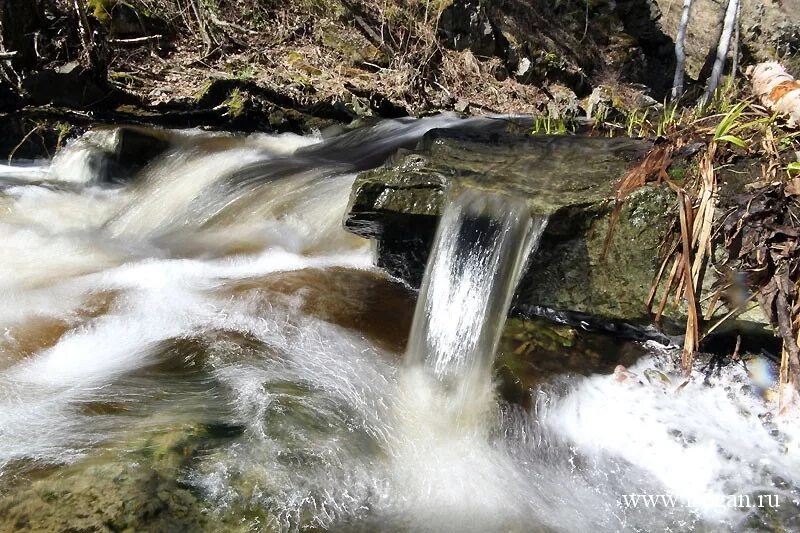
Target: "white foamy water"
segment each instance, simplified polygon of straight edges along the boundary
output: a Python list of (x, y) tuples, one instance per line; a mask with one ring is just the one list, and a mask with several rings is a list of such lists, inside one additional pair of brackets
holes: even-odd
[[(160, 428), (184, 422), (232, 427), (233, 437), (215, 443), (180, 476), (201, 494), (210, 513), (241, 513), (241, 521), (261, 512), (251, 528), (271, 527), (291, 531), (311, 526), (337, 531), (747, 531), (778, 523), (787, 531), (798, 530), (797, 488), (800, 484), (800, 420), (774, 416), (775, 405), (744, 389), (772, 384), (735, 365), (723, 369), (705, 385), (701, 374), (684, 387), (669, 355), (654, 347), (621, 382), (617, 376), (563, 377), (534, 392), (530, 411), (499, 401), (489, 378), (469, 390), (469, 408), (438, 380), (452, 368), (445, 348), (470, 340), (441, 330), (442, 355), (428, 367), (403, 363), (402, 355), (378, 347), (365, 332), (370, 309), (357, 321), (339, 320), (321, 304), (348, 292), (327, 274), (341, 269), (369, 279), (383, 275), (372, 267), (370, 246), (340, 229), (355, 172), (379, 164), (393, 148), (419, 137), (427, 128), (457, 125), (450, 116), (424, 121), (384, 122), (372, 131), (331, 139), (257, 135), (242, 140), (193, 132), (170, 134), (174, 147), (141, 171), (129, 185), (96, 185), (85, 158), (112, 133), (82, 140), (48, 166), (0, 172), (0, 497), (13, 480), (6, 475), (47, 465), (81, 464), (108, 449), (128, 449), (135, 428)], [(462, 280), (448, 278), (446, 292), (431, 313), (462, 312), (466, 300), (480, 307)], [(780, 509), (737, 508), (719, 503), (728, 495), (778, 495)], [(632, 507), (624, 502), (631, 495), (673, 495), (676, 506)], [(481, 362), (492, 359), (479, 351), (497, 340), (470, 342)], [(305, 286), (291, 274), (306, 272), (319, 282)], [(459, 317), (454, 314), (439, 322), (445, 328)], [(447, 367), (437, 375), (436, 361)]]

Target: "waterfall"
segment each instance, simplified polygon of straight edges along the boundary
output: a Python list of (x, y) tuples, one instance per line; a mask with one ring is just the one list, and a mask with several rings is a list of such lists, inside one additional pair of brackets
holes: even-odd
[(484, 531), (514, 528), (514, 524), (525, 523), (528, 510), (509, 499), (507, 495), (526, 483), (515, 475), (507, 456), (493, 446), (491, 436), (498, 421), (492, 375), (492, 364), (515, 289), (528, 257), (538, 243), (546, 222), (544, 218), (532, 218), (528, 205), (521, 199), (469, 188), (455, 188), (448, 192), (446, 207), (439, 223), (419, 294), (405, 356), (406, 364), (400, 375), (390, 455), (392, 459), (391, 478), (404, 498), (406, 509), (414, 509), (416, 530), (424, 523), (424, 531)]
[[(655, 346), (636, 346), (647, 353), (627, 370), (626, 379), (594, 370), (607, 355), (575, 332), (574, 344), (551, 349), (549, 326), (521, 320), (519, 334), (498, 346), (515, 286), (546, 225), (518, 198), (465, 187), (450, 189), (415, 308), (414, 292), (373, 265), (368, 243), (341, 228), (356, 173), (379, 164), (399, 148), (415, 146), (430, 128), (458, 128), (457, 134), (502, 127), (502, 120), (440, 117), (386, 121), (336, 135), (224, 135), (199, 132), (167, 132), (172, 147), (124, 180), (112, 173), (100, 180), (95, 159), (110, 135), (94, 131), (68, 145), (52, 162), (0, 169), (0, 531), (102, 530), (112, 523), (131, 530), (385, 531), (444, 532), (762, 530), (762, 524), (800, 532), (800, 426), (795, 418), (772, 418), (771, 406), (748, 388), (769, 390), (771, 365), (765, 358), (720, 369), (712, 377), (687, 383), (672, 364), (675, 355)], [(500, 351), (513, 376), (545, 375), (528, 408), (508, 402), (494, 388), (494, 354)], [(671, 494), (700, 506), (627, 507), (626, 497)], [(780, 497), (780, 509), (735, 508), (718, 503), (735, 492), (757, 502), (760, 495)], [(632, 346), (620, 344), (620, 357), (629, 357)]]
[(500, 194), (465, 188), (458, 188), (448, 193), (449, 201), (439, 224), (419, 295), (406, 355), (409, 366), (424, 366), (446, 387), (466, 399), (473, 397), (477, 387), (490, 383), (492, 362), (515, 289), (530, 253), (536, 248), (546, 224), (546, 218), (531, 216), (529, 207), (523, 200)]

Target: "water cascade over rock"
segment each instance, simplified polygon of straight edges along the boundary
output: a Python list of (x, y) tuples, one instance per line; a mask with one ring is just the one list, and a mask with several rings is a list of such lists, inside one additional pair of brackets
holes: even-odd
[[(569, 158), (530, 158), (517, 144), (470, 156), (393, 186), (368, 179), (415, 154), (415, 147), (446, 136), (496, 135), (521, 123), (504, 118), (462, 120), (443, 116), (380, 122), (360, 129), (317, 136), (213, 135), (196, 131), (153, 132), (159, 147), (120, 176), (122, 131), (95, 132), (69, 146), (53, 160), (23, 168), (0, 165), (0, 531), (140, 531), (529, 532), (799, 529), (800, 423), (774, 417), (768, 394), (774, 384), (774, 367), (762, 358), (686, 384), (670, 353), (648, 342), (636, 348), (644, 355), (620, 373), (563, 372), (523, 393), (527, 400), (512, 404), (497, 394), (494, 357), (512, 295), (523, 271), (600, 303), (602, 278), (580, 275), (556, 279), (552, 272), (572, 272), (588, 257), (558, 252), (559, 239), (569, 240), (570, 220), (589, 221), (606, 208), (580, 198), (605, 197), (609, 165), (620, 170), (628, 161), (591, 147), (612, 141), (543, 139), (525, 145), (578, 145), (596, 157), (579, 162), (582, 174), (553, 174), (565, 188), (551, 196), (533, 194), (534, 188), (501, 191), (490, 187), (498, 175), (481, 171), (490, 166), (523, 180)], [(352, 234), (353, 229), (384, 236), (395, 250), (402, 237), (390, 232), (407, 219), (395, 201), (406, 200), (429, 228), (420, 293), (374, 264), (369, 240)], [(762, 493), (778, 495), (780, 508), (742, 508), (719, 504), (732, 493), (757, 501)], [(671, 508), (628, 505), (631, 496), (669, 494), (682, 503)], [(555, 198), (569, 203), (566, 209), (536, 211), (536, 203)], [(633, 214), (621, 222), (650, 235)], [(135, 147), (149, 132), (137, 128)], [(422, 195), (424, 178), (435, 196)], [(599, 358), (587, 349), (576, 357)], [(424, 165), (404, 167), (412, 175)], [(632, 250), (641, 240), (623, 241)]]
[[(351, 232), (377, 241), (377, 264), (418, 288), (432, 245), (436, 221), (445, 207), (444, 193), (452, 185), (467, 186), (490, 192), (500, 192), (526, 201), (532, 213), (549, 217), (540, 253), (532, 258), (528, 272), (522, 277), (515, 306), (522, 314), (537, 310), (574, 312), (641, 325), (652, 322), (646, 303), (662, 259), (660, 249), (672, 223), (675, 195), (668, 187), (649, 183), (632, 193), (621, 205), (616, 217), (615, 186), (643, 157), (651, 145), (643, 140), (565, 135), (531, 135), (524, 128), (490, 122), (478, 130), (437, 129), (427, 132), (413, 150), (401, 150), (383, 166), (357, 175), (344, 226)], [(763, 330), (767, 319), (756, 309), (739, 317), (742, 330)], [(669, 300), (664, 312), (665, 321), (683, 322), (687, 309)], [(710, 292), (717, 282), (717, 272), (707, 267), (703, 287)], [(720, 318), (733, 310), (722, 304), (713, 311)], [(701, 301), (705, 313), (710, 297)]]
[(491, 382), (491, 369), (494, 356), (513, 295), (530, 253), (537, 246), (547, 219), (531, 218), (529, 206), (524, 201), (500, 194), (470, 189), (457, 190), (450, 193), (451, 197), (440, 221), (420, 291), (406, 355), (409, 366), (426, 366), (441, 383), (465, 401)]

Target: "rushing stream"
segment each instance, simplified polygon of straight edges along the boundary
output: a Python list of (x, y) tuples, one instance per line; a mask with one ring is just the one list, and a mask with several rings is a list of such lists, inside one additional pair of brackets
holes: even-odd
[(772, 386), (772, 364), (763, 359), (724, 368), (705, 383), (702, 375), (685, 386), (667, 350), (648, 342), (646, 355), (626, 371), (609, 374), (554, 376), (534, 392), (530, 409), (503, 401), (497, 394), (492, 363), (516, 282), (547, 221), (531, 218), (520, 200), (468, 190), (452, 192), (414, 312), (414, 293), (373, 266), (369, 242), (344, 232), (342, 223), (355, 173), (375, 166), (434, 127), (480, 127), (481, 122), (444, 117), (388, 122), (327, 138), (255, 135), (244, 138), (192, 132), (170, 133), (173, 147), (126, 184), (101, 181), (92, 158), (93, 146), (108, 142), (114, 131), (91, 132), (46, 163), (0, 170), (0, 530), (68, 530), (241, 531), (317, 529), (340, 531), (670, 531), (773, 530), (800, 531), (800, 429), (797, 418), (774, 416), (775, 406), (759, 392)]

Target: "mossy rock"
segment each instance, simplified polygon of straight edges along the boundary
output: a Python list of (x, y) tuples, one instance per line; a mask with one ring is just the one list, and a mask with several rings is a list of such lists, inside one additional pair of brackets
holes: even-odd
[(650, 147), (643, 141), (572, 136), (533, 136), (484, 126), (480, 131), (433, 130), (426, 135), (414, 151), (401, 152), (385, 167), (360, 174), (356, 180), (345, 225), (351, 232), (380, 241), (378, 263), (415, 286), (420, 283), (437, 218), (443, 209), (447, 187), (457, 184), (527, 199), (532, 214), (550, 217), (547, 228), (519, 292), (518, 303), (588, 313), (616, 319), (640, 319), (646, 314), (644, 304), (650, 282), (659, 264), (656, 250), (668, 228), (670, 190), (649, 188), (627, 202), (608, 253), (615, 259), (603, 264), (601, 256), (609, 218), (615, 206), (611, 200), (616, 182)]
[(318, 129), (323, 129), (331, 124), (332, 118), (339, 119), (338, 113), (333, 112), (327, 113), (331, 118), (322, 116), (329, 110), (320, 105), (308, 110), (301, 109), (299, 103), (271, 88), (260, 85), (253, 80), (230, 78), (213, 78), (206, 81), (195, 95), (195, 103), (198, 109), (213, 110), (222, 105), (229, 120), (229, 128), (242, 131), (267, 130), (289, 131), (306, 133)]
[[(610, 234), (609, 224), (616, 204), (610, 202), (600, 202), (590, 205), (566, 207), (554, 215), (537, 251), (531, 259), (529, 270), (522, 283), (520, 303), (589, 314), (605, 318), (643, 324), (649, 322), (646, 301), (661, 260), (659, 249), (670, 228), (675, 202), (673, 193), (665, 187), (647, 186), (633, 193), (621, 207), (618, 220)], [(677, 319), (682, 313), (681, 309), (671, 307), (666, 311)]]
[[(401, 150), (384, 167), (359, 174), (354, 184), (345, 225), (351, 232), (378, 241), (377, 264), (415, 287), (420, 284), (439, 217), (444, 207), (448, 188), (456, 184), (526, 199), (533, 215), (548, 216), (547, 227), (517, 291), (515, 309), (526, 314), (538, 314), (545, 309), (583, 313), (602, 319), (645, 325), (653, 322), (647, 304), (652, 286), (663, 259), (662, 244), (674, 226), (676, 195), (667, 186), (645, 185), (631, 194), (617, 207), (614, 190), (619, 179), (649, 151), (650, 143), (635, 139), (574, 136), (530, 136), (508, 121), (497, 120), (457, 129), (431, 130), (413, 150)], [(669, 297), (664, 313), (666, 324), (684, 322), (687, 312), (685, 304)], [(711, 268), (703, 279), (703, 295), (710, 291), (716, 278)], [(730, 312), (724, 305), (716, 310), (714, 320)], [(750, 322), (765, 324), (763, 317), (746, 317)], [(612, 216), (619, 216), (611, 229)], [(663, 294), (656, 294), (656, 304)]]
[(610, 374), (617, 365), (630, 366), (647, 351), (642, 346), (632, 341), (620, 341), (608, 335), (581, 331), (567, 325), (554, 323), (543, 319), (525, 319), (511, 318), (506, 323), (495, 364), (499, 392), (505, 400), (525, 406), (529, 405), (532, 391), (538, 386), (542, 385), (559, 376), (568, 375)]
[(317, 29), (316, 39), (323, 45), (345, 60), (346, 64), (355, 65), (368, 63), (384, 67), (388, 66), (390, 58), (382, 51), (356, 32), (349, 31), (336, 24), (324, 24)]
[(87, 0), (87, 6), (91, 15), (108, 31), (110, 36), (118, 38), (129, 38), (168, 33), (168, 25), (166, 21), (152, 14), (146, 13), (134, 5), (123, 0)]
[(647, 142), (628, 139), (550, 135), (530, 135), (500, 130), (487, 132), (434, 129), (424, 136), (416, 150), (398, 153), (394, 160), (382, 168), (361, 173), (356, 180), (351, 198), (350, 215), (347, 222), (353, 232), (370, 237), (369, 228), (352, 224), (368, 215), (378, 216), (392, 214), (438, 216), (443, 208), (443, 194), (450, 182), (490, 191), (497, 191), (526, 199), (535, 215), (551, 215), (567, 207), (592, 205), (606, 202), (612, 194), (614, 184), (634, 162), (639, 161), (651, 146)]
[[(14, 531), (173, 532), (249, 531), (240, 514), (210, 512), (208, 503), (197, 490), (183, 481), (187, 470), (193, 462), (240, 432), (228, 428), (224, 431), (215, 425), (203, 424), (180, 424), (176, 426), (144, 431), (141, 435), (133, 430), (130, 439), (119, 443), (110, 450), (70, 466), (53, 470), (23, 486), (14, 487), (0, 498), (0, 531)], [(266, 510), (262, 510), (257, 522), (263, 531), (271, 531), (269, 524), (276, 523)]]

